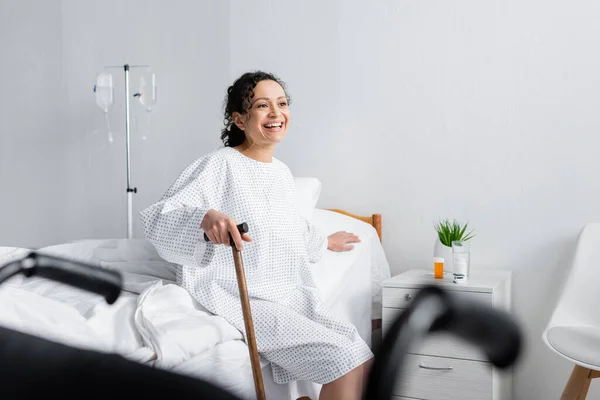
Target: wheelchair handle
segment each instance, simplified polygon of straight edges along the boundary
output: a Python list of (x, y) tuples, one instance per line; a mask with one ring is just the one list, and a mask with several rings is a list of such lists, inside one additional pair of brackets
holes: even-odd
[(0, 283), (17, 274), (22, 272), (26, 277), (38, 276), (63, 283), (98, 294), (103, 296), (108, 304), (113, 304), (118, 298), (121, 292), (122, 284), (122, 275), (117, 271), (105, 269), (78, 261), (74, 261), (55, 256), (32, 252), (27, 255), (11, 262), (0, 269)]

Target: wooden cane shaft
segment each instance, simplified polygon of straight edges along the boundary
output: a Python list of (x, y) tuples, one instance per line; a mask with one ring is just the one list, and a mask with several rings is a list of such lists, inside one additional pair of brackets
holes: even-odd
[(254, 382), (257, 398), (257, 400), (266, 400), (262, 375), (259, 356), (257, 348), (248, 294), (243, 263), (241, 253), (234, 245), (232, 245), (234, 262), (235, 264), (237, 279), (239, 290), (246, 333), (253, 374)]

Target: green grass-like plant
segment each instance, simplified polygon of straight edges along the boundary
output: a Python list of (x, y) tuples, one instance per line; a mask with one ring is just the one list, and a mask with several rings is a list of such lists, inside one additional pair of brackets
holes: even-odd
[(465, 234), (468, 224), (469, 223), (465, 223), (462, 227), (455, 219), (451, 223), (448, 219), (444, 219), (446, 220), (441, 221), (434, 226), (438, 234), (439, 239), (442, 244), (446, 246), (451, 247), (453, 241), (465, 241), (469, 240), (475, 236), (472, 230)]

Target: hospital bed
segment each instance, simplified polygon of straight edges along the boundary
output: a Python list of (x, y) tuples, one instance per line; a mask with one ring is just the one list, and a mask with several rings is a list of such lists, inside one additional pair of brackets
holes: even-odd
[[(207, 312), (181, 288), (175, 285), (175, 266), (161, 259), (149, 242), (143, 239), (108, 239), (104, 240), (83, 240), (36, 249), (40, 253), (84, 262), (121, 272), (123, 291), (115, 303), (109, 306), (101, 296), (41, 277), (14, 276), (0, 288), (0, 325), (46, 339), (81, 349), (117, 354), (137, 363), (208, 381), (243, 399), (254, 398), (254, 385), (248, 351), (240, 333), (223, 319)], [(336, 313), (352, 322), (364, 340), (370, 344), (372, 321), (381, 318), (381, 288), (378, 284), (391, 275), (381, 242), (381, 216), (359, 217), (343, 211), (314, 208), (311, 221), (327, 235), (342, 230), (353, 232), (362, 239), (351, 252), (327, 252), (321, 261), (312, 266), (313, 276), (325, 303)], [(297, 381), (282, 385), (273, 382), (269, 363), (261, 358), (261, 367), (267, 398), (296, 400), (304, 395), (317, 400), (321, 385), (304, 381)], [(0, 264), (9, 257), (17, 257), (32, 249), (12, 248), (0, 253)]]
[[(240, 400), (241, 398), (201, 378), (195, 379), (130, 361), (120, 356), (76, 348), (12, 330), (0, 327), (0, 397), (11, 399), (38, 398), (42, 389), (45, 395), (59, 395), (63, 398), (100, 398), (135, 395), (139, 396), (190, 398), (208, 398), (214, 400)], [(435, 285), (429, 285), (420, 290), (406, 310), (396, 317), (386, 335), (380, 348), (376, 350), (373, 366), (369, 374), (363, 400), (391, 400), (393, 389), (404, 367), (404, 358), (411, 347), (432, 332), (446, 332), (478, 347), (494, 366), (501, 369), (511, 367), (516, 361), (521, 351), (522, 334), (520, 328), (510, 314), (487, 305), (466, 301)], [(118, 271), (104, 269), (34, 252), (13, 260), (0, 270), (0, 284), (11, 276), (20, 273), (26, 276), (41, 276), (85, 289), (103, 296), (108, 304), (113, 304), (121, 293), (122, 277)]]

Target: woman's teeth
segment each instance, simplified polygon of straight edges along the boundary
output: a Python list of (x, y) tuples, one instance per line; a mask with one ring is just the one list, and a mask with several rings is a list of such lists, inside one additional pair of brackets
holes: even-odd
[(277, 127), (281, 127), (282, 125), (282, 123), (270, 123), (272, 124), (268, 124), (264, 125), (265, 127), (270, 128)]

